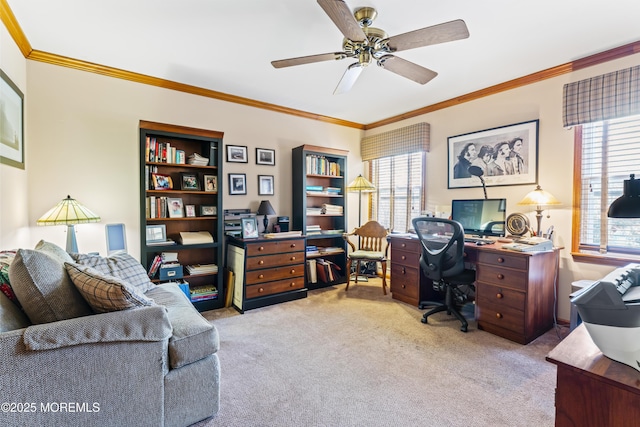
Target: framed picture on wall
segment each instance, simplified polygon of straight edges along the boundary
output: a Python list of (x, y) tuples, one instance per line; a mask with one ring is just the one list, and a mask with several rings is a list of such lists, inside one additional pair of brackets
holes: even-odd
[(275, 150), (270, 149), (256, 148), (256, 164), (267, 165), (275, 166)]
[(8, 76), (0, 70), (0, 107), (0, 117), (2, 117), (2, 125), (0, 128), (0, 163), (12, 166), (21, 169), (25, 169), (24, 152), (24, 130), (23, 126), (24, 110), (24, 95)]
[(233, 174), (228, 174), (229, 180), (229, 195), (242, 195), (247, 194), (246, 179), (246, 174)]
[(227, 162), (248, 163), (247, 146), (226, 145), (227, 152), (225, 153), (227, 154), (226, 158)]
[(258, 195), (274, 195), (274, 175), (258, 175)]
[(448, 138), (448, 188), (459, 188), (482, 187), (482, 179), (486, 186), (499, 186), (529, 184), (537, 184), (538, 156), (538, 134), (539, 120), (525, 122), (454, 136)]

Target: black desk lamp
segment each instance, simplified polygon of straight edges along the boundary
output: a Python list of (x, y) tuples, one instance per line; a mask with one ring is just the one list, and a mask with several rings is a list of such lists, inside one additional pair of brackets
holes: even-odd
[(274, 210), (272, 206), (268, 200), (263, 200), (261, 202), (257, 212), (258, 215), (264, 215), (263, 223), (264, 225), (264, 230), (265, 234), (267, 232), (268, 224), (269, 224), (268, 215), (275, 215), (276, 212)]
[(631, 174), (629, 180), (624, 180), (623, 195), (621, 196), (611, 203), (608, 210), (608, 217), (615, 218), (640, 218), (640, 180), (636, 180), (634, 174)]
[(476, 176), (479, 178), (482, 184), (483, 189), (484, 193), (484, 198), (488, 200), (485, 182), (483, 176), (484, 173), (482, 168), (478, 166), (469, 166), (468, 171), (471, 175)]

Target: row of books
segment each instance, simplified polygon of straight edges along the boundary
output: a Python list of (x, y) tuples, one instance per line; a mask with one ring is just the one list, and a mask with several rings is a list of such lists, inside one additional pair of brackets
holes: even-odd
[(153, 162), (177, 164), (186, 164), (185, 152), (174, 147), (168, 142), (158, 142), (155, 137), (147, 136), (145, 148), (146, 158), (149, 162)]
[(321, 283), (333, 283), (339, 281), (343, 278), (340, 266), (329, 260), (320, 258), (316, 259), (311, 259), (307, 260), (308, 281), (313, 284), (320, 282)]
[(306, 228), (305, 234), (309, 236), (310, 235), (316, 235), (321, 234), (322, 231), (320, 225), (307, 225)]
[(218, 297), (218, 290), (216, 286), (212, 285), (200, 285), (198, 286), (190, 286), (190, 298), (192, 302), (202, 301), (207, 300), (213, 299)]
[(340, 195), (341, 189), (337, 187), (326, 187), (314, 185), (306, 185), (306, 191), (308, 195), (326, 195), (333, 196)]
[(340, 247), (321, 247), (314, 245), (306, 245), (306, 256), (321, 255), (331, 255), (344, 252), (344, 249)]
[(340, 167), (339, 163), (331, 161), (324, 156), (313, 155), (309, 154), (306, 158), (306, 166), (307, 174), (327, 175), (334, 176), (340, 176)]
[(169, 218), (168, 202), (167, 197), (153, 196), (147, 196), (146, 199), (146, 219), (155, 218)]

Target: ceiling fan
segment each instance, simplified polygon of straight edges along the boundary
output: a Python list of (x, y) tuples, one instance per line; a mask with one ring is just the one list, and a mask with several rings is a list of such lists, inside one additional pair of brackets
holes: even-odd
[(272, 61), (271, 63), (275, 68), (279, 68), (331, 60), (339, 60), (352, 57), (359, 61), (349, 65), (333, 94), (340, 94), (349, 91), (364, 68), (375, 60), (378, 66), (421, 84), (425, 84), (437, 76), (436, 72), (391, 54), (400, 51), (462, 39), (469, 37), (469, 32), (463, 20), (455, 20), (389, 37), (385, 31), (370, 26), (377, 16), (377, 11), (371, 7), (358, 8), (352, 13), (344, 0), (317, 0), (319, 4), (345, 37), (343, 44), (343, 51)]

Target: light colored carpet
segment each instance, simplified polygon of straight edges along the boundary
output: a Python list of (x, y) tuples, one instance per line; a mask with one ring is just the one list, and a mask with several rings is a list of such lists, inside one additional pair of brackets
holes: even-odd
[(248, 311), (242, 315), (230, 308), (203, 313), (218, 329), (221, 341), (221, 409), (215, 417), (198, 423), (197, 427), (299, 426), (554, 426), (555, 365), (545, 361), (546, 354), (560, 342), (561, 331), (552, 330), (525, 347), (477, 329), (476, 321), (470, 321), (468, 334), (459, 331), (459, 322), (444, 312), (432, 316), (427, 326), (419, 321), (424, 311), (382, 295), (379, 280), (373, 279), (344, 291), (344, 285), (313, 291), (305, 299)]

